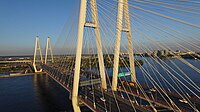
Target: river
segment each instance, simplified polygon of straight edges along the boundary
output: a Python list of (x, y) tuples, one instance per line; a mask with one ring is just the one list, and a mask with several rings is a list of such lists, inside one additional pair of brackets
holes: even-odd
[[(46, 75), (33, 75), (35, 76), (14, 77), (10, 78), (6, 78), (0, 79), (0, 112), (61, 112), (65, 111), (69, 112), (72, 111), (72, 107), (71, 102), (69, 99), (69, 95), (65, 89), (64, 89), (49, 77)], [(184, 64), (180, 61), (176, 59), (172, 59), (170, 60), (162, 60), (170, 66), (173, 67), (174, 70), (178, 70), (176, 68), (171, 61), (172, 61), (182, 69), (184, 73), (186, 73), (199, 87), (200, 85), (200, 74), (186, 65)], [(141, 58), (144, 62), (143, 66), (152, 77), (157, 81), (155, 75), (153, 75), (154, 73), (158, 75), (160, 75), (157, 73), (152, 71), (150, 65), (154, 65), (157, 69), (162, 75), (164, 77), (169, 80), (171, 80), (170, 79), (167, 73), (162, 68), (159, 64), (155, 63), (155, 60), (148, 58)], [(137, 78), (139, 82), (144, 83), (146, 82), (147, 77), (143, 75), (141, 75), (145, 72), (141, 70), (142, 69), (137, 67), (136, 70)], [(200, 69), (200, 64), (198, 60), (190, 60), (188, 59), (187, 61), (197, 68)], [(163, 85), (165, 85), (170, 88), (163, 80), (160, 76), (157, 77)], [(109, 74), (112, 74), (112, 69), (107, 69)], [(178, 76), (176, 77), (182, 81), (182, 79)], [(122, 71), (126, 71), (124, 67)], [(173, 82), (172, 85), (174, 85)]]
[(70, 112), (72, 108), (71, 103), (69, 99), (69, 95), (66, 90), (65, 90), (55, 82), (49, 77), (46, 75), (33, 75), (35, 76), (31, 76), (17, 77), (0, 79), (0, 112), (61, 112), (66, 111)]

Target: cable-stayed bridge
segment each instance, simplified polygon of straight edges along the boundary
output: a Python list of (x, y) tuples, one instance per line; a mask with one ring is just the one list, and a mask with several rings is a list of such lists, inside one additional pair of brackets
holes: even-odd
[[(74, 111), (81, 111), (80, 106), (86, 106), (93, 111), (108, 111), (113, 112), (122, 111), (142, 111), (164, 111), (166, 112), (171, 111), (184, 112), (193, 111), (198, 112), (200, 109), (200, 87), (184, 69), (183, 66), (177, 66), (180, 62), (196, 73), (198, 76), (200, 72), (199, 63), (199, 39), (197, 35), (199, 35), (199, 17), (200, 3), (196, 0), (173, 1), (147, 0), (113, 0), (109, 1), (105, 0), (101, 1), (95, 0), (80, 0), (79, 16), (77, 28), (73, 24), (71, 29), (77, 30), (76, 36), (71, 35), (65, 39), (67, 41), (64, 48), (68, 49), (66, 54), (54, 57), (49, 37), (47, 40), (45, 56), (44, 62), (38, 36), (36, 39), (33, 64), (35, 72), (45, 72), (52, 78), (69, 92)], [(144, 66), (136, 60), (136, 56), (134, 52), (143, 52), (146, 54), (138, 53), (146, 65)], [(190, 60), (183, 58), (187, 56), (196, 60), (197, 64), (191, 64)], [(183, 50), (187, 55), (182, 56), (179, 51), (175, 51), (174, 47)], [(142, 77), (145, 83), (141, 83), (136, 77)], [(136, 65), (142, 73), (136, 73)], [(122, 49), (127, 52), (125, 56), (121, 53)], [(150, 54), (153, 49), (161, 49)], [(112, 68), (112, 73), (107, 70)], [(77, 37), (77, 41), (72, 39)], [(114, 40), (109, 38), (114, 36)], [(121, 69), (126, 69), (126, 73)], [(122, 72), (123, 76), (118, 76)], [(141, 37), (137, 40), (136, 36)], [(184, 19), (188, 17), (192, 17), (189, 19)], [(124, 75), (128, 74), (128, 78)], [(72, 47), (75, 43), (75, 48)], [(191, 52), (196, 50), (197, 52)]]

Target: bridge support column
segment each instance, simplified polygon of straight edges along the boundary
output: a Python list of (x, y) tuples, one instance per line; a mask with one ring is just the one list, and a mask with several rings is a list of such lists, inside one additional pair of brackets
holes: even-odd
[(81, 58), (82, 50), (83, 34), (84, 32), (84, 27), (87, 27), (94, 28), (96, 37), (96, 44), (98, 56), (100, 72), (102, 87), (105, 91), (107, 88), (105, 72), (104, 62), (102, 49), (101, 38), (98, 20), (97, 8), (96, 4), (96, 0), (90, 0), (91, 10), (92, 14), (92, 22), (87, 22), (86, 24), (86, 16), (87, 0), (81, 0), (80, 11), (79, 19), (78, 36), (77, 46), (76, 57), (75, 70), (74, 77), (73, 88), (72, 99), (73, 105), (75, 112), (76, 110), (80, 111), (80, 109), (78, 103), (78, 89), (79, 85), (80, 71)]
[(82, 51), (83, 35), (84, 28), (86, 16), (86, 12), (87, 0), (80, 0), (81, 4), (80, 5), (80, 12), (79, 19), (78, 34), (77, 46), (76, 55), (75, 71), (74, 76), (73, 86), (72, 97), (72, 102), (73, 108), (75, 112), (80, 112), (80, 109), (78, 99), (78, 90), (79, 86), (80, 72), (81, 57)]
[(35, 45), (34, 54), (33, 65), (35, 72), (43, 72), (42, 71), (42, 69), (41, 69), (38, 71), (36, 65), (36, 60), (37, 52), (39, 49), (40, 59), (41, 63), (43, 63), (42, 51), (40, 45), (39, 39), (37, 35)]
[(128, 4), (128, 0), (124, 0), (124, 13), (125, 27), (125, 28), (129, 29), (126, 31), (126, 35), (128, 40), (128, 44), (129, 58), (130, 65), (131, 79), (132, 82), (136, 82), (135, 66), (134, 61), (134, 55), (132, 41), (132, 36), (131, 31), (130, 20), (129, 11)]
[(45, 59), (45, 63), (44, 61), (45, 65), (47, 63), (48, 51), (49, 49), (50, 52), (52, 64), (54, 62), (52, 49), (50, 41), (50, 37), (47, 38), (46, 46)]
[(96, 43), (97, 51), (98, 55), (99, 65), (101, 80), (102, 87), (105, 91), (107, 89), (106, 78), (105, 71), (104, 62), (102, 48), (101, 37), (100, 33), (100, 29), (98, 19), (98, 13), (97, 9), (96, 0), (90, 0), (91, 9), (92, 15), (92, 23), (94, 23), (94, 27), (95, 25), (94, 29), (96, 37)]
[(72, 99), (73, 107), (75, 111), (80, 111), (80, 109), (78, 103), (78, 89), (79, 85), (80, 71), (81, 59), (82, 49), (83, 35), (84, 31), (84, 27), (87, 27), (94, 28), (95, 33), (96, 37), (96, 44), (98, 56), (99, 64), (100, 73), (101, 79), (102, 87), (105, 91), (107, 88), (105, 72), (104, 62), (102, 48), (101, 38), (99, 25), (98, 20), (98, 13), (97, 9), (96, 0), (90, 0), (91, 10), (92, 14), (92, 22), (86, 22), (86, 16), (87, 0), (81, 0), (80, 11), (79, 20), (78, 39), (77, 44), (76, 57), (75, 70), (74, 77), (73, 88)]
[[(117, 90), (118, 76), (119, 61), (120, 47), (121, 33), (125, 31), (128, 41), (129, 58), (130, 64), (131, 80), (134, 82), (136, 82), (135, 72), (134, 61), (133, 51), (132, 42), (132, 37), (130, 25), (130, 20), (128, 6), (128, 0), (118, 0), (118, 14), (117, 21), (116, 36), (116, 40), (114, 56), (114, 62), (113, 73), (112, 86), (112, 90), (115, 91)], [(124, 16), (125, 26), (124, 28), (122, 24), (123, 18)]]

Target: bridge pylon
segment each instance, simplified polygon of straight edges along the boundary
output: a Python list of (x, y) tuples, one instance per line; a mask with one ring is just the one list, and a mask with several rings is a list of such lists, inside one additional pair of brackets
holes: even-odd
[(34, 54), (33, 65), (35, 72), (42, 72), (42, 69), (38, 70), (37, 71), (36, 62), (37, 51), (39, 51), (40, 56), (40, 60), (42, 64), (43, 62), (42, 51), (40, 45), (39, 39), (37, 35), (36, 39), (35, 44)]
[[(129, 60), (130, 64), (131, 80), (132, 82), (136, 82), (135, 68), (134, 63), (133, 47), (132, 42), (132, 38), (130, 22), (130, 18), (128, 4), (128, 0), (118, 0), (118, 15), (117, 20), (116, 37), (115, 49), (114, 56), (114, 64), (113, 71), (112, 86), (112, 90), (115, 91), (117, 90), (118, 76), (119, 59), (120, 47), (121, 33), (124, 32), (125, 32), (128, 40), (128, 44)], [(124, 19), (125, 24), (123, 27), (123, 20)]]
[(49, 51), (50, 51), (51, 59), (52, 64), (54, 62), (53, 55), (52, 48), (50, 40), (50, 37), (47, 38), (46, 47), (45, 56), (45, 60), (44, 64), (47, 64), (48, 52)]
[(98, 19), (98, 13), (97, 9), (96, 0), (90, 0), (90, 5), (92, 16), (92, 21), (90, 22), (86, 22), (86, 14), (87, 2), (88, 0), (84, 0), (80, 0), (81, 4), (80, 6), (80, 10), (78, 32), (77, 48), (76, 53), (76, 58), (75, 69), (73, 85), (72, 98), (72, 102), (74, 110), (75, 111), (80, 111), (80, 108), (78, 104), (78, 89), (79, 85), (80, 71), (81, 57), (82, 51), (83, 35), (84, 31), (84, 27), (89, 27), (94, 29), (96, 38), (96, 44), (98, 57), (99, 63), (100, 74), (102, 87), (105, 91), (107, 88), (106, 79), (104, 63), (102, 48), (101, 40), (100, 29)]

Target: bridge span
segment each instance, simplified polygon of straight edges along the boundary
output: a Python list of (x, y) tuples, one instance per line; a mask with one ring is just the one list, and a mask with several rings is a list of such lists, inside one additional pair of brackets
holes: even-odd
[[(192, 110), (188, 104), (184, 104), (177, 101), (180, 97), (171, 94), (172, 97), (174, 97), (172, 102), (175, 102), (176, 104), (171, 103), (167, 103), (170, 101), (165, 101), (159, 93), (155, 91), (153, 92), (152, 97), (149, 93), (150, 90), (146, 90), (145, 94), (140, 91), (135, 87), (132, 88), (131, 91), (128, 89), (128, 84), (125, 88), (125, 89), (120, 88), (119, 87), (117, 92), (113, 91), (109, 89), (106, 91), (102, 90), (100, 84), (93, 84), (94, 86), (92, 89), (92, 84), (89, 84), (86, 86), (79, 87), (79, 98), (78, 96), (79, 105), (83, 105), (83, 104), (89, 108), (93, 111), (100, 112), (110, 111), (111, 112), (115, 112), (120, 110), (123, 111), (124, 109), (128, 111), (132, 111), (136, 110), (137, 112), (150, 111), (161, 111), (167, 112), (172, 111), (178, 111), (187, 112)], [(73, 72), (69, 73), (60, 70), (47, 65), (42, 64), (42, 68), (47, 74), (64, 88), (71, 94), (72, 94), (72, 92)], [(191, 102), (192, 101), (196, 103), (196, 105), (200, 106), (200, 102), (196, 100), (194, 99), (196, 98), (191, 98)], [(175, 105), (185, 105), (180, 107), (176, 107)], [(81, 81), (80, 83), (85, 81), (83, 80), (85, 79), (80, 79)], [(151, 104), (147, 103), (151, 101)], [(84, 74), (82, 71), (82, 75)], [(108, 84), (108, 88), (110, 88), (109, 86)], [(91, 98), (95, 97), (95, 99)], [(94, 72), (89, 72), (92, 73)], [(146, 103), (141, 103), (144, 102)]]
[[(100, 85), (96, 85), (94, 91), (91, 91), (92, 88), (90, 87), (91, 85), (90, 86), (86, 86), (78, 88), (80, 89), (79, 102), (80, 105), (83, 104), (89, 108), (93, 111), (97, 112), (101, 112), (108, 111), (105, 107), (103, 106), (105, 105), (110, 108), (109, 112), (110, 111), (118, 111), (118, 109), (122, 110), (120, 109), (125, 109), (128, 111), (133, 111), (133, 109), (132, 104), (137, 110), (138, 111), (144, 111), (149, 110), (147, 111), (152, 111), (152, 109), (148, 107), (145, 107), (134, 104), (128, 100), (126, 99), (124, 99), (120, 96), (116, 94), (116, 97), (113, 97), (113, 93), (110, 91), (103, 91), (103, 96), (102, 93)], [(72, 80), (74, 79), (62, 78), (61, 79), (62, 75), (66, 75), (60, 71), (57, 70), (59, 69), (55, 69), (45, 65), (42, 66), (42, 67), (45, 72), (53, 79), (63, 87), (71, 94), (72, 94)], [(121, 106), (125, 108), (121, 108), (117, 107), (115, 100), (117, 100), (118, 103), (120, 103), (120, 107), (122, 107)], [(93, 102), (92, 98), (91, 100), (93, 94), (95, 94), (95, 101)], [(71, 80), (71, 84), (69, 83)], [(87, 92), (87, 97), (86, 95)], [(106, 100), (101, 100), (104, 99)], [(98, 103), (93, 103), (96, 102)], [(93, 92), (95, 93), (92, 93)]]
[[(160, 111), (169, 112), (173, 111), (178, 112), (185, 112), (194, 111), (199, 112), (200, 108), (199, 95), (200, 89), (185, 73), (181, 68), (176, 65), (173, 61), (169, 60), (173, 65), (173, 67), (167, 65), (168, 62), (161, 60), (169, 57), (167, 56), (175, 56), (183, 63), (196, 72), (200, 73), (198, 67), (192, 65), (177, 54), (177, 52), (172, 52), (174, 49), (168, 49), (171, 44), (167, 45), (168, 36), (173, 37), (172, 35), (165, 31), (168, 27), (159, 24), (158, 27), (162, 26), (163, 30), (154, 26), (151, 22), (142, 21), (141, 23), (153, 27), (144, 32), (141, 28), (133, 28), (141, 37), (145, 37), (145, 42), (142, 42), (142, 46), (145, 44), (147, 39), (151, 44), (155, 44), (155, 48), (160, 49), (160, 48), (165, 49), (158, 52), (153, 52), (153, 54), (148, 54), (152, 49), (147, 42), (146, 48), (141, 49), (153, 60), (144, 59), (147, 63), (147, 68), (142, 66), (140, 69), (148, 88), (143, 87), (136, 78), (136, 73), (135, 69), (133, 44), (130, 15), (129, 6), (136, 9), (159, 16), (166, 19), (172, 20), (191, 27), (200, 28), (200, 26), (187, 22), (177, 18), (167, 16), (158, 12), (154, 12), (151, 8), (143, 9), (145, 7), (132, 6), (128, 0), (116, 0), (110, 3), (106, 0), (105, 3), (108, 6), (117, 2), (117, 15), (114, 15), (117, 24), (111, 24), (116, 27), (114, 46), (108, 46), (115, 49), (111, 51), (113, 55), (113, 61), (110, 57), (108, 60), (113, 65), (111, 66), (113, 74), (108, 74), (105, 68), (104, 58), (102, 40), (107, 41), (107, 39), (101, 39), (101, 34), (97, 7), (98, 5), (96, 0), (81, 0), (80, 3), (79, 20), (78, 24), (76, 53), (68, 51), (74, 55), (71, 57), (64, 57), (58, 61), (54, 60), (49, 37), (47, 40), (45, 57), (45, 61), (43, 63), (43, 57), (38, 36), (36, 39), (34, 54), (33, 65), (35, 72), (39, 72), (44, 71), (52, 78), (68, 91), (71, 95), (72, 103), (74, 111), (80, 112), (80, 106), (83, 104), (92, 110), (105, 112), (110, 111), (114, 112), (121, 111), (134, 111), (138, 112), (149, 111), (153, 111), (157, 112)], [(90, 59), (90, 69), (92, 64), (99, 68), (98, 69), (95, 74), (92, 70), (82, 69), (85, 64), (82, 55), (84, 47), (89, 47), (85, 49), (86, 53), (91, 53), (91, 55), (97, 53), (95, 59), (99, 60), (96, 66)], [(125, 84), (120, 84), (122, 78), (118, 78), (119, 69), (120, 69), (119, 60), (123, 60), (122, 63), (130, 73), (130, 81)], [(122, 33), (126, 34), (127, 39), (125, 48), (128, 52), (128, 61), (123, 61), (126, 57), (120, 56), (121, 41)], [(158, 41), (157, 38), (149, 38), (149, 35), (146, 35), (147, 31), (152, 33), (154, 28), (158, 31), (158, 36), (164, 37)], [(88, 42), (84, 42), (84, 38), (86, 41), (91, 39), (85, 39), (85, 36), (93, 36), (88, 33), (93, 33), (96, 43), (92, 46), (88, 45)], [(47, 65), (47, 57), (49, 49), (50, 50), (52, 65)], [(85, 26), (95, 31), (90, 31), (84, 34)], [(37, 56), (37, 51), (39, 51), (39, 61), (36, 60)], [(152, 61), (156, 62), (160, 68), (157, 68)], [(164, 71), (168, 77), (169, 82), (163, 74)], [(106, 32), (113, 33), (109, 27)], [(174, 89), (175, 93), (171, 93), (170, 87)], [(113, 23), (113, 21), (107, 21), (106, 24)], [(191, 95), (186, 92), (185, 90), (190, 90)], [(179, 42), (174, 45), (177, 45), (183, 47)], [(198, 48), (198, 45), (193, 44), (193, 47)], [(161, 82), (161, 80), (165, 84), (165, 88)], [(111, 11), (107, 20), (113, 12)], [(136, 46), (139, 41), (135, 41)], [(157, 70), (161, 68), (161, 73)], [(41, 67), (36, 65), (42, 66), (40, 70), (37, 69)], [(162, 2), (158, 2), (158, 4), (162, 4)], [(91, 11), (87, 11), (90, 7)], [(104, 51), (108, 52), (108, 48)], [(152, 75), (149, 71), (153, 71)], [(159, 78), (155, 75), (159, 74)], [(179, 71), (182, 75), (176, 72)], [(105, 35), (105, 37), (111, 37), (106, 35)], [(183, 41), (176, 40), (182, 43), (182, 42)], [(179, 37), (174, 36), (176, 39)], [(148, 85), (151, 84), (152, 88)], [(71, 40), (67, 42), (72, 42)], [(165, 90), (166, 88), (170, 90)], [(95, 49), (90, 50), (91, 48)]]

